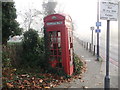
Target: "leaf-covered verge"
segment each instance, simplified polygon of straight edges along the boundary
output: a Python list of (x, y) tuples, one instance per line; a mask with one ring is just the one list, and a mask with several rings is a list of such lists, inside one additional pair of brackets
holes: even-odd
[(82, 78), (82, 74), (86, 69), (85, 64), (81, 58), (79, 58), (75, 53), (74, 56), (74, 74), (71, 76), (65, 74), (62, 69), (51, 68), (47, 63), (48, 61), (49, 60), (45, 58), (45, 53), (44, 38), (40, 38), (35, 30), (32, 29), (24, 33), (24, 37), (22, 42), (20, 43), (10, 43), (6, 46), (3, 46), (2, 58), (3, 62), (2, 68), (2, 72), (3, 78), (2, 76), (3, 85), (3, 89), (14, 88), (28, 89), (35, 88), (53, 88), (59, 85), (64, 82), (70, 82), (73, 78), (77, 78), (81, 79)]
[(2, 76), (3, 84), (3, 89), (13, 88), (28, 89), (43, 88), (53, 88), (61, 84), (61, 83), (68, 82), (69, 82), (74, 79), (82, 79), (82, 72), (83, 74), (86, 70), (86, 66), (84, 61), (80, 59), (77, 55), (74, 54), (74, 59), (75, 63), (74, 61), (75, 67), (76, 67), (74, 71), (75, 71), (73, 75), (72, 76), (58, 75), (58, 73), (51, 73), (47, 72), (47, 70), (36, 67), (34, 68), (22, 68), (20, 69), (12, 67), (6, 67), (2, 69), (2, 70), (3, 78)]
[(78, 75), (86, 71), (86, 63), (82, 58), (75, 54), (74, 55), (74, 75)]

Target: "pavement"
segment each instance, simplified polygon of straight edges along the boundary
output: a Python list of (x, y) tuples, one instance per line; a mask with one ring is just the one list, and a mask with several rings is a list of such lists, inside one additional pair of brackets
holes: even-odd
[[(105, 74), (106, 63), (104, 59), (104, 57), (102, 61), (96, 61), (96, 56), (93, 56), (92, 53), (87, 50), (80, 44), (78, 40), (74, 38), (74, 52), (80, 57), (87, 63), (87, 70), (83, 75), (82, 79), (73, 79), (71, 82), (63, 83), (57, 87), (55, 88), (104, 88), (104, 80), (105, 76), (106, 72)], [(118, 88), (118, 67), (115, 65), (111, 63), (110, 64), (110, 88)]]

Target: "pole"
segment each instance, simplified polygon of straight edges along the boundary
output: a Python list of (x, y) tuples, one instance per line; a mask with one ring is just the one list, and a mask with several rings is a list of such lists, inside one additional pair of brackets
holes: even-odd
[(93, 55), (95, 55), (95, 44), (94, 47)]
[(91, 46), (91, 52), (93, 48), (93, 29), (92, 31), (92, 35)]
[[(99, 61), (99, 32), (97, 32), (97, 61)], [(97, 22), (99, 22), (99, 0), (98, 0), (97, 7)], [(97, 26), (97, 29), (99, 29), (99, 26)]]
[(89, 45), (89, 52), (91, 52), (91, 42)]
[(91, 39), (91, 52), (93, 49), (93, 33), (94, 27), (93, 26), (89, 28), (92, 30)]
[(107, 20), (107, 32), (106, 41), (107, 39), (106, 44), (106, 70), (105, 83), (105, 90), (109, 90), (110, 88), (110, 83), (109, 70), (109, 43), (110, 37), (109, 39), (110, 35), (109, 32), (110, 34), (110, 20)]
[(88, 41), (87, 44), (86, 50), (88, 50)]
[(97, 61), (99, 61), (99, 33), (97, 33)]

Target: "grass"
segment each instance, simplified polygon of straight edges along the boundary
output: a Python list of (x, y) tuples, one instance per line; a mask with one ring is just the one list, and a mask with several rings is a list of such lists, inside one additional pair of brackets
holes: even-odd
[(23, 43), (21, 42), (7, 42), (8, 45), (21, 45)]

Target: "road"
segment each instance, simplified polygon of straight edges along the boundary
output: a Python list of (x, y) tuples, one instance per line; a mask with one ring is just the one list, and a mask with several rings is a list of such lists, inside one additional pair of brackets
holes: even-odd
[[(116, 40), (112, 39), (110, 41), (110, 45), (109, 49), (110, 51), (109, 52), (110, 56), (109, 54), (110, 61), (113, 65), (118, 66), (118, 38), (117, 40), (115, 39)], [(104, 37), (100, 37), (99, 43), (99, 47), (100, 55), (105, 61), (106, 59), (106, 41)], [(78, 39), (83, 41), (86, 42), (90, 42), (89, 38), (84, 38), (86, 39), (83, 38), (79, 39), (78, 37)], [(94, 40), (94, 45), (97, 45), (96, 42), (96, 40)], [(97, 46), (96, 47), (96, 53), (97, 51)]]

